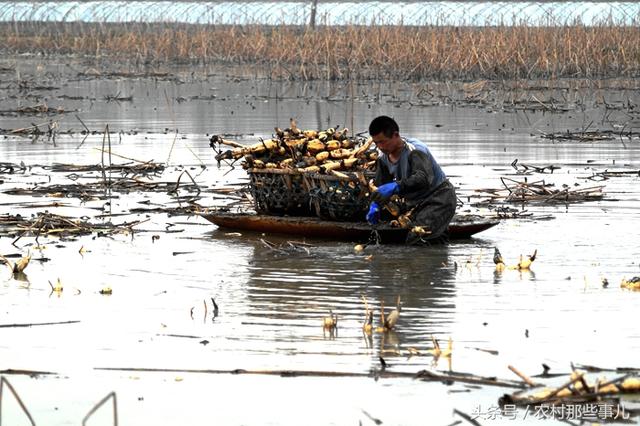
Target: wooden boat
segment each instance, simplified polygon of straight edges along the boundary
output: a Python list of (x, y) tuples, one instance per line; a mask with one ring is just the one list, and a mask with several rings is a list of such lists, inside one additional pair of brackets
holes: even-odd
[[(365, 242), (369, 240), (373, 230), (377, 230), (381, 243), (405, 243), (409, 229), (396, 228), (385, 225), (372, 226), (365, 222), (347, 222), (327, 221), (314, 217), (284, 216), (275, 216), (250, 213), (215, 212), (202, 214), (204, 218), (220, 227), (240, 231), (252, 231), (262, 233), (274, 233), (335, 240)], [(472, 215), (456, 215), (448, 228), (450, 239), (464, 239), (497, 225), (500, 221)]]

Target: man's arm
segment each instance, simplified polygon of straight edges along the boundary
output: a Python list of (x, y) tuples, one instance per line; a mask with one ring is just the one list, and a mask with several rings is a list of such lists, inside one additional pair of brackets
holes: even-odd
[(400, 187), (399, 194), (402, 195), (430, 187), (434, 181), (433, 166), (428, 156), (424, 153), (415, 149), (409, 155), (409, 163), (411, 171), (410, 176), (404, 179), (399, 182)]
[(379, 186), (383, 184), (388, 183), (393, 181), (393, 177), (386, 166), (379, 158), (376, 162), (376, 174), (374, 180), (374, 185)]

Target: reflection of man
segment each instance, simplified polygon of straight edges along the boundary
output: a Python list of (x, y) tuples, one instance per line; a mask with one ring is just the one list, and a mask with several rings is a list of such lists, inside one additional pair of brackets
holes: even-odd
[[(413, 226), (421, 226), (431, 232), (424, 240), (434, 240), (445, 236), (448, 225), (455, 213), (457, 199), (455, 190), (425, 144), (416, 139), (400, 137), (398, 124), (391, 117), (379, 116), (370, 123), (369, 132), (381, 155), (377, 161), (377, 168), (375, 183), (379, 188), (371, 195), (373, 200), (366, 220), (373, 225), (379, 221), (380, 208), (392, 195), (397, 194), (405, 199), (408, 209), (414, 209), (411, 218)], [(411, 242), (418, 240), (417, 236), (410, 233), (406, 241)]]
[[(423, 247), (389, 245), (373, 248), (385, 255), (374, 255), (368, 263), (368, 286), (361, 291), (374, 313), (373, 321), (375, 329), (381, 327), (380, 308), (383, 302), (386, 316), (393, 311), (399, 295), (401, 304), (400, 317), (394, 329), (380, 334), (374, 332), (374, 339), (379, 339), (381, 349), (397, 349), (396, 343), (401, 343), (404, 349), (424, 343), (424, 333), (438, 335), (447, 330), (445, 325), (456, 316), (456, 303), (455, 290), (456, 272), (450, 252), (451, 248), (446, 245), (436, 245), (427, 248)], [(377, 363), (377, 357), (372, 361)], [(365, 321), (364, 314), (361, 321)]]

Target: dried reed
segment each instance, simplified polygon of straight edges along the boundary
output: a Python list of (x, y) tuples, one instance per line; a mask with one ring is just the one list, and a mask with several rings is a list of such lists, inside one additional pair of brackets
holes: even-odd
[(166, 63), (194, 63), (248, 64), (264, 68), (270, 78), (309, 79), (458, 79), (462, 80), (484, 78), (496, 79), (637, 76), (640, 68), (640, 27), (608, 26), (585, 27), (580, 25), (560, 27), (508, 26), (475, 28), (454, 27), (357, 26), (306, 28), (287, 26), (211, 26), (172, 24), (11, 23), (0, 25), (0, 45), (5, 46), (4, 53), (38, 52), (45, 54), (73, 54), (113, 60), (132, 60), (139, 65)]

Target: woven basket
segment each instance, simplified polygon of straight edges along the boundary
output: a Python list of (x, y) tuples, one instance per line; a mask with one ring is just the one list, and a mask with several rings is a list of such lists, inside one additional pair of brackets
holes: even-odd
[(254, 200), (254, 204), (256, 212), (264, 214), (300, 216), (313, 216), (315, 211), (311, 210), (308, 189), (305, 187), (301, 173), (292, 170), (274, 169), (249, 169), (248, 173), (250, 177), (250, 190)]
[(347, 174), (348, 178), (314, 173), (308, 173), (303, 175), (305, 185), (308, 189), (311, 204), (315, 210), (316, 215), (325, 220), (344, 221), (364, 221), (368, 208), (370, 200), (367, 186), (363, 183), (361, 179), (367, 179), (372, 176), (367, 176), (360, 179), (354, 174)]

